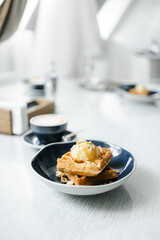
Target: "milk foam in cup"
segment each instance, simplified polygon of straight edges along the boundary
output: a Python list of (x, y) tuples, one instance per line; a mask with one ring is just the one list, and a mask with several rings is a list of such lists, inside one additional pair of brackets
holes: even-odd
[(66, 131), (68, 121), (67, 120), (64, 116), (56, 114), (42, 114), (44, 115), (39, 115), (34, 117), (30, 119), (30, 122), (31, 128), (33, 132), (43, 144), (46, 144), (54, 142), (61, 141), (62, 139), (62, 137)]
[(42, 114), (44, 115), (39, 115), (35, 117), (32, 118), (30, 122), (32, 124), (39, 126), (55, 126), (65, 124), (67, 121), (68, 120), (64, 117), (60, 115), (54, 114)]

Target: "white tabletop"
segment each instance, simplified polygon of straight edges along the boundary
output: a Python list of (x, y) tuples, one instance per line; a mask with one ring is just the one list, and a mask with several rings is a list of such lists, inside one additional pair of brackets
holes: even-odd
[[(134, 173), (124, 185), (112, 191), (100, 195), (90, 196), (75, 196), (64, 194), (57, 192), (40, 181), (34, 174), (31, 168), (31, 161), (37, 150), (31, 148), (24, 143), (21, 136), (16, 136), (0, 135), (0, 217), (0, 239), (7, 240), (11, 239), (22, 240), (43, 239), (47, 240), (54, 239), (120, 239), (126, 240), (131, 239), (160, 239), (160, 230), (159, 226), (160, 216), (160, 103), (154, 104), (144, 104), (131, 102), (111, 92), (99, 92), (87, 90), (79, 87), (76, 80), (59, 81), (59, 86), (57, 94), (56, 112), (68, 116), (69, 122), (68, 129), (75, 131), (81, 129), (86, 129), (77, 136), (81, 139), (94, 139), (112, 142), (126, 149), (132, 153), (136, 160), (136, 169)], [(18, 96), (22, 98), (24, 94), (24, 87), (16, 83), (7, 86), (3, 85), (0, 90), (1, 98), (15, 98)]]

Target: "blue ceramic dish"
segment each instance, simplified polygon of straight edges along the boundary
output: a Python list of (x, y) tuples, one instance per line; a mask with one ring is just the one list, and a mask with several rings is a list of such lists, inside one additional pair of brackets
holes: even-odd
[[(128, 92), (129, 92), (129, 90), (136, 87), (136, 84), (122, 84), (121, 86), (120, 84), (120, 89), (124, 90)], [(157, 91), (153, 91), (151, 89), (148, 95), (153, 95), (159, 93)]]
[(58, 143), (50, 144), (45, 147), (40, 151), (38, 153), (33, 159), (31, 164), (34, 171), (40, 179), (50, 186), (59, 191), (64, 192), (69, 194), (82, 195), (88, 195), (97, 194), (109, 191), (121, 185), (133, 172), (135, 168), (135, 161), (132, 154), (116, 145), (109, 143), (95, 140), (91, 140), (95, 145), (111, 149), (113, 156), (109, 164), (112, 168), (116, 170), (118, 174), (118, 180), (112, 183), (108, 184), (92, 186), (85, 186), (67, 185), (60, 182), (59, 178), (56, 177), (56, 172), (57, 158), (61, 157), (65, 153), (71, 149), (71, 147), (77, 142)]
[[(42, 144), (41, 140), (37, 137), (37, 135), (35, 133), (30, 130), (28, 131), (23, 135), (23, 139), (26, 144), (31, 147), (36, 149), (40, 149), (44, 147), (44, 146), (48, 144), (48, 142), (44, 142), (44, 139)], [(73, 132), (66, 130), (63, 135), (64, 136), (69, 134)], [(75, 140), (76, 136), (77, 135), (75, 135), (72, 140), (72, 141)], [(62, 142), (62, 139), (59, 141)]]
[(33, 84), (32, 87), (33, 89), (44, 90), (44, 84)]
[(130, 89), (135, 87), (137, 85), (133, 84), (122, 84), (121, 83), (120, 88), (126, 91), (129, 91)]

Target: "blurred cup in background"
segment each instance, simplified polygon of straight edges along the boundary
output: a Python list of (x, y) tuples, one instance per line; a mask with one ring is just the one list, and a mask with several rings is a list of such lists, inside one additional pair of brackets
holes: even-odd
[(91, 57), (85, 58), (83, 68), (83, 75), (82, 80), (81, 82), (84, 87), (97, 90), (101, 90), (106, 89), (108, 81), (108, 68), (106, 59), (100, 56), (95, 56), (97, 57)]
[(51, 101), (55, 101), (57, 86), (57, 75), (56, 66), (54, 61), (52, 61), (47, 65), (46, 76), (45, 91), (45, 95), (47, 99)]

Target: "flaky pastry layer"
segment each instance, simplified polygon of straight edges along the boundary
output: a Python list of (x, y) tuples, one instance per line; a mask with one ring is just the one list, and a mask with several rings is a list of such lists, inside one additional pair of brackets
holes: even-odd
[(142, 92), (137, 91), (137, 90), (133, 88), (129, 90), (130, 93), (138, 95), (145, 95), (143, 96), (148, 95), (150, 94), (150, 91), (146, 90), (145, 90)]
[(94, 177), (80, 176), (68, 173), (62, 172), (61, 171), (61, 176), (59, 175), (60, 179), (61, 177), (61, 182), (68, 183), (68, 178), (70, 183), (71, 182), (76, 185), (93, 185), (102, 184), (108, 182), (112, 180), (116, 180), (118, 177), (118, 176), (115, 170), (108, 166), (100, 173), (100, 174)]
[(110, 161), (112, 157), (112, 153), (110, 149), (103, 148), (99, 146), (98, 148), (100, 155), (100, 157), (94, 161), (82, 161), (80, 162), (75, 159), (72, 157), (70, 152), (68, 152), (62, 156), (63, 157), (57, 159), (57, 170), (76, 175), (85, 176), (96, 176), (107, 166)]

